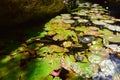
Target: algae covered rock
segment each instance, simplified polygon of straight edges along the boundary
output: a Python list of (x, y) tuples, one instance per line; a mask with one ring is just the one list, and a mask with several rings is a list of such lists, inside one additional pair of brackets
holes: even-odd
[(64, 7), (64, 5), (63, 0), (1, 0), (0, 3), (0, 26), (8, 26), (18, 24), (25, 22), (29, 20), (40, 18), (42, 18), (50, 16), (60, 12)]

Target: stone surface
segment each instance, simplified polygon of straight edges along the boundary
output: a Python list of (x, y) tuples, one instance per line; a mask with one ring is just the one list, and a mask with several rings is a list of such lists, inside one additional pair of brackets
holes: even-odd
[(57, 13), (61, 11), (64, 7), (63, 0), (0, 0), (0, 26), (8, 26), (18, 24), (25, 22), (29, 20), (40, 18), (43, 19), (44, 17), (48, 18), (47, 17)]

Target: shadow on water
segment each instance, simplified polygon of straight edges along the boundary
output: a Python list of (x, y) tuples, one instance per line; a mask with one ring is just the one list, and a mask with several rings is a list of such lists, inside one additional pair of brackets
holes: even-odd
[(0, 55), (6, 55), (10, 53), (12, 51), (13, 51), (18, 48), (21, 44), (25, 42), (25, 40), (30, 39), (28, 38), (36, 36), (39, 34), (37, 33), (42, 31), (44, 26), (46, 22), (48, 22), (50, 18), (46, 19), (38, 19), (29, 21), (25, 23), (13, 26), (11, 26), (1, 27), (0, 32)]

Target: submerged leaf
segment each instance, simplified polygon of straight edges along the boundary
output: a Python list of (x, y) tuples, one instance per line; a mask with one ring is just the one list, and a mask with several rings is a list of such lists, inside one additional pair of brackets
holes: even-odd
[(36, 59), (29, 63), (30, 67), (29, 65), (28, 67), (25, 72), (25, 73), (22, 78), (24, 79), (22, 80), (39, 80), (43, 79), (48, 76), (48, 75), (52, 73), (53, 69), (51, 69), (51, 65), (47, 63), (49, 62), (46, 60), (42, 60), (38, 58), (39, 59)]

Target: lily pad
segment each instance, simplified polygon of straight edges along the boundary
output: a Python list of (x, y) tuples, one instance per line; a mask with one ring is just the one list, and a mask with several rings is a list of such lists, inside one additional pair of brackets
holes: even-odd
[(58, 34), (54, 36), (53, 39), (55, 41), (61, 41), (65, 40), (65, 37), (61, 35)]
[(66, 49), (65, 49), (59, 46), (55, 45), (50, 45), (49, 48), (54, 52), (58, 52), (58, 53), (62, 52), (66, 52), (68, 50)]
[(110, 48), (112, 51), (117, 52), (119, 53), (120, 51), (120, 46), (119, 46), (116, 44), (111, 44), (106, 46), (106, 47)]
[(71, 14), (61, 14), (61, 18), (64, 19), (71, 19)]
[(86, 78), (90, 78), (93, 74), (91, 63), (74, 63), (72, 67), (73, 71), (74, 71), (81, 76)]
[(102, 37), (111, 42), (119, 43), (120, 41), (120, 36), (118, 35), (119, 36), (115, 35), (105, 35)]
[(89, 55), (88, 58), (88, 59), (91, 63), (98, 64), (103, 61), (103, 58), (98, 54), (91, 54), (93, 55)]
[(76, 22), (73, 20), (63, 20), (63, 22), (67, 24), (72, 24)]
[(100, 67), (103, 74), (107, 75), (111, 75), (115, 74), (115, 70), (113, 69), (115, 69), (115, 65), (111, 60), (107, 59), (108, 60), (105, 60), (100, 63)]
[(110, 30), (115, 31), (116, 31), (120, 32), (120, 26), (107, 24), (107, 25), (104, 26)]
[(90, 29), (84, 26), (79, 26), (74, 29), (77, 31), (81, 31), (85, 33), (86, 32)]
[(112, 20), (102, 20), (106, 23), (114, 23), (114, 21)]
[(72, 42), (70, 41), (65, 41), (64, 43), (63, 41), (63, 46), (66, 47), (71, 47), (72, 46)]
[(78, 22), (81, 23), (87, 23), (89, 21), (85, 19), (78, 19)]
[(100, 20), (93, 20), (93, 22), (92, 20), (93, 24), (98, 25), (106, 25), (106, 23), (104, 21)]

